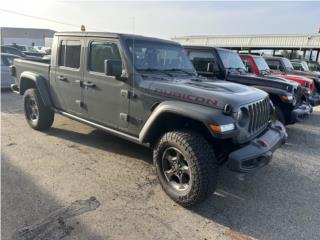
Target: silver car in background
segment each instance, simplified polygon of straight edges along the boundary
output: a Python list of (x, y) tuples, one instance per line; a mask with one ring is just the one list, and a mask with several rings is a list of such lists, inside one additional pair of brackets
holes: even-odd
[(14, 83), (14, 78), (11, 76), (10, 71), (10, 67), (13, 63), (13, 61), (15, 58), (19, 58), (21, 57), (16, 55), (5, 53), (1, 53), (0, 63), (1, 79), (1, 89), (4, 88), (10, 88), (10, 85)]

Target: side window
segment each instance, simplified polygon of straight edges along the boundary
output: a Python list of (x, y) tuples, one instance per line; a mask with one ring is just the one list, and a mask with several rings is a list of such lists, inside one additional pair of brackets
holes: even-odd
[(279, 70), (280, 66), (280, 65), (279, 61), (271, 60), (266, 60), (268, 65), (269, 65), (269, 68), (273, 70)]
[(202, 51), (190, 51), (189, 54), (189, 58), (193, 64), (197, 72), (207, 72), (208, 64), (208, 63), (213, 62), (215, 62), (215, 58), (213, 54), (214, 53)]
[(4, 62), (3, 56), (1, 56), (0, 61), (0, 65), (2, 65), (0, 66), (5, 65)]
[(89, 63), (89, 70), (102, 73), (104, 72), (104, 61), (108, 59), (117, 60), (121, 60), (120, 54), (119, 51), (117, 44), (109, 42), (93, 42), (90, 44)]
[(74, 40), (64, 40), (62, 41), (61, 41), (59, 57), (59, 66), (63, 66), (73, 68), (79, 68), (80, 66), (81, 45), (80, 41)]

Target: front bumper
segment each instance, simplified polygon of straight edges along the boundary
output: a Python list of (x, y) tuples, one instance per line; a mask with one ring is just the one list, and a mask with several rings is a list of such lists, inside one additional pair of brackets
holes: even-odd
[(296, 122), (300, 122), (305, 120), (305, 119), (309, 118), (309, 117), (313, 110), (312, 106), (309, 104), (301, 104), (300, 106), (295, 109), (291, 112), (291, 121), (292, 123)]
[(250, 142), (250, 143), (235, 151), (230, 153), (228, 157), (227, 165), (230, 170), (243, 173), (248, 173), (256, 170), (265, 166), (270, 162), (272, 158), (273, 152), (283, 144), (284, 144), (287, 138), (287, 134), (285, 128), (281, 122), (276, 121), (271, 125), (269, 126), (268, 130), (261, 135)]
[(319, 93), (315, 92), (314, 94), (308, 96), (308, 100), (309, 102), (312, 106), (316, 106), (320, 105), (320, 97)]

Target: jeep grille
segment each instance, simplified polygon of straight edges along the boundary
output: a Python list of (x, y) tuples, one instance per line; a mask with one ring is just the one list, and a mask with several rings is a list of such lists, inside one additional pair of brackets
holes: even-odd
[(250, 134), (254, 134), (258, 132), (265, 127), (268, 123), (270, 115), (270, 106), (269, 101), (267, 98), (260, 101), (250, 104), (246, 106), (247, 109), (249, 114), (249, 118), (248, 131)]

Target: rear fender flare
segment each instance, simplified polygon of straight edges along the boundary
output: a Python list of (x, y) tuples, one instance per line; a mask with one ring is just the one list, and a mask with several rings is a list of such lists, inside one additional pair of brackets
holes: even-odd
[(20, 77), (20, 85), (19, 87), (20, 91), (20, 95), (23, 95), (26, 90), (30, 88), (30, 81), (35, 85), (39, 92), (45, 106), (49, 107), (52, 106), (52, 101), (50, 95), (49, 90), (46, 79), (40, 75), (32, 72), (30, 72), (26, 71), (22, 73)]

